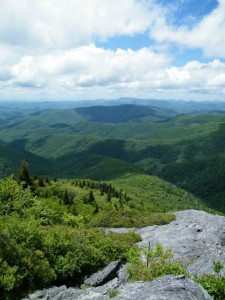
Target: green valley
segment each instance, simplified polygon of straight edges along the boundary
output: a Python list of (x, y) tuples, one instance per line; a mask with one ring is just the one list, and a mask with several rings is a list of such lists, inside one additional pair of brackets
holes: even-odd
[(224, 165), (225, 161), (224, 148), (224, 131), (225, 117), (223, 104), (216, 103), (217, 114), (208, 103), (185, 103), (183, 111), (189, 114), (181, 114), (181, 106), (178, 110), (178, 103), (158, 101), (159, 108), (155, 102), (140, 100), (143, 105), (138, 105), (138, 99), (129, 99), (130, 103), (118, 105), (108, 103), (94, 106), (86, 105), (80, 108), (77, 103), (54, 104), (48, 103), (28, 105), (23, 113), (23, 103), (7, 110), (7, 105), (3, 106), (0, 127), (0, 144), (1, 148), (0, 159), (2, 177), (16, 172), (22, 159), (26, 159), (33, 174), (61, 178), (85, 178), (95, 180), (113, 180), (128, 173), (154, 175), (174, 184), (201, 199), (211, 208), (225, 212), (224, 200), (225, 194), (225, 178)]
[(202, 210), (214, 213), (225, 213), (224, 198), (225, 194), (224, 149), (225, 114), (221, 113), (209, 113), (181, 114), (166, 106), (158, 107), (147, 104), (138, 106), (133, 99), (134, 103), (120, 105), (78, 106), (66, 102), (63, 106), (45, 103), (35, 105), (19, 103), (13, 109), (3, 105), (0, 120), (0, 218), (0, 294), (5, 299), (19, 299), (31, 291), (53, 285), (81, 283), (85, 277), (105, 266), (112, 260), (129, 261), (132, 254), (138, 252), (136, 242), (140, 241), (140, 236), (131, 232), (126, 234), (107, 233), (99, 228), (117, 227), (140, 228), (150, 225), (166, 225), (176, 218), (173, 212), (188, 209)]

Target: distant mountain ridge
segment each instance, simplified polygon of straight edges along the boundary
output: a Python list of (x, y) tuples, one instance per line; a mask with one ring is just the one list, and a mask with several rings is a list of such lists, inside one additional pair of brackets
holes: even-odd
[[(175, 104), (181, 108), (182, 103), (174, 102), (167, 102), (167, 108), (158, 108), (154, 106), (131, 104), (116, 105), (110, 106), (74, 107), (59, 109), (60, 105), (55, 107), (41, 110), (41, 105), (28, 105), (26, 113), (22, 115), (22, 108), (24, 104), (20, 103), (20, 107), (8, 108), (4, 106), (0, 116), (0, 137), (1, 143), (0, 162), (1, 166), (0, 175), (4, 177), (6, 168), (15, 173), (22, 159), (27, 159), (33, 173), (55, 177), (76, 177), (103, 180), (112, 179), (127, 173), (145, 173), (158, 176), (186, 190), (203, 199), (212, 207), (225, 212), (225, 205), (223, 200), (225, 196), (225, 176), (224, 167), (225, 163), (224, 144), (225, 117), (224, 112), (216, 114), (212, 113), (220, 106), (222, 110), (225, 104), (217, 102), (210, 113), (199, 114), (201, 108), (204, 113), (207, 108), (212, 107), (213, 103), (196, 103), (191, 109), (191, 103), (183, 103), (185, 112), (187, 108), (191, 110), (190, 114), (178, 114), (176, 109), (172, 109)], [(159, 105), (166, 102), (157, 100)], [(138, 101), (138, 99), (130, 99), (130, 101)]]
[(175, 115), (174, 113), (160, 109), (156, 107), (148, 106), (142, 106), (134, 104), (121, 104), (123, 105), (111, 106), (101, 106), (81, 107), (75, 109), (78, 113), (89, 118), (87, 119), (92, 122), (109, 123), (113, 123), (128, 122), (142, 119), (148, 117), (152, 117), (152, 121), (164, 119)]

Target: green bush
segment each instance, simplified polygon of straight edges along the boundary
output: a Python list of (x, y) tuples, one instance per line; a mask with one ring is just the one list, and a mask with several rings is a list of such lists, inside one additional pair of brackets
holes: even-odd
[[(131, 264), (128, 268), (129, 273), (131, 281), (137, 281), (141, 280), (146, 281), (151, 281), (159, 277), (172, 274), (178, 274), (176, 275), (182, 274), (189, 275), (185, 269), (180, 261), (171, 261), (172, 253), (170, 249), (164, 249), (161, 244), (156, 244), (155, 247), (148, 250), (144, 249), (134, 252), (133, 248), (128, 256), (129, 260), (130, 260)], [(143, 257), (142, 259), (140, 254), (144, 252), (146, 260), (147, 261), (143, 261)]]
[(213, 298), (213, 299), (218, 300), (224, 300), (225, 298), (225, 276), (217, 276), (210, 274), (205, 274), (203, 277), (195, 276), (194, 280), (204, 287)]
[(120, 211), (106, 211), (102, 211), (98, 214), (93, 217), (89, 224), (89, 226), (94, 227), (111, 227), (118, 228), (123, 227), (130, 228), (135, 227), (139, 228), (147, 226), (156, 225), (162, 225), (167, 224), (176, 218), (175, 217), (175, 216), (171, 214), (155, 213), (143, 213), (133, 210), (122, 210)]
[[(159, 277), (167, 275), (176, 274), (176, 275), (183, 274), (186, 276), (190, 277), (190, 276), (180, 261), (171, 261), (172, 253), (170, 249), (164, 249), (161, 244), (156, 244), (155, 247), (149, 249), (131, 248), (127, 255), (127, 258), (130, 263), (128, 270), (130, 277), (130, 281), (151, 281)], [(197, 282), (216, 300), (225, 300), (225, 276), (219, 274), (223, 267), (220, 261), (214, 261), (213, 268), (216, 274), (217, 275), (210, 274), (206, 274), (202, 276), (196, 275), (192, 278)], [(145, 261), (143, 261), (143, 253), (145, 257)]]
[(0, 294), (4, 295), (4, 299), (16, 299), (24, 293), (37, 289), (47, 287), (49, 283), (53, 284), (56, 280), (65, 284), (73, 277), (73, 281), (80, 280), (85, 276), (102, 268), (113, 260), (121, 259), (122, 260), (126, 259), (128, 251), (133, 247), (137, 247), (135, 243), (140, 240), (139, 236), (133, 233), (124, 234), (108, 233), (98, 229), (80, 229), (62, 225), (42, 226), (39, 221), (30, 219), (26, 220), (15, 216), (6, 216), (0, 218), (0, 255), (1, 259), (0, 272)]
[(198, 283), (204, 287), (213, 298), (213, 299), (218, 300), (224, 300), (225, 298), (225, 276), (219, 274), (223, 267), (222, 263), (219, 261), (214, 261), (213, 266), (214, 272), (215, 270), (216, 275), (208, 274), (206, 274), (201, 277), (196, 275), (194, 278)]
[(5, 178), (4, 180), (0, 180), (0, 215), (9, 215), (13, 213), (16, 213), (22, 216), (23, 214), (23, 210), (26, 208), (30, 207), (34, 204), (35, 200), (35, 198), (31, 193), (30, 189), (28, 188), (24, 190), (23, 189), (12, 177), (8, 177), (10, 178)]

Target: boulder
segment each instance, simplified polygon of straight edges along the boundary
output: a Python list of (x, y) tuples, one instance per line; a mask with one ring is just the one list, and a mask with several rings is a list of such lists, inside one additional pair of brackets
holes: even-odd
[(144, 282), (128, 283), (121, 287), (118, 291), (118, 296), (113, 299), (122, 300), (128, 299), (131, 300), (179, 300), (212, 300), (212, 298), (200, 285), (188, 278), (182, 275), (177, 276), (175, 275), (168, 275), (170, 276), (165, 276), (151, 282)]
[(95, 273), (84, 281), (84, 284), (90, 286), (98, 286), (103, 284), (112, 279), (116, 277), (121, 264), (120, 261), (114, 261), (112, 262), (102, 270), (96, 273)]
[(26, 299), (38, 300), (42, 299), (47, 300), (107, 300), (111, 298), (114, 290), (114, 295), (113, 299), (118, 300), (190, 300), (212, 300), (211, 296), (198, 284), (190, 279), (182, 275), (177, 276), (173, 275), (169, 275), (158, 279), (151, 282), (141, 282), (127, 283), (116, 286), (115, 285), (113, 289), (109, 290), (103, 288), (101, 291), (100, 287), (94, 288), (90, 288), (86, 290), (68, 289), (64, 288), (59, 288), (57, 295), (56, 293), (58, 289), (54, 288), (54, 296), (51, 289), (44, 292), (45, 296), (37, 292)]

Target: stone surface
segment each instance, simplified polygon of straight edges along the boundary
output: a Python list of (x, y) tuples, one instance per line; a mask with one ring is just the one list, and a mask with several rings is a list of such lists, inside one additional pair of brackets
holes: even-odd
[(119, 295), (113, 299), (122, 300), (128, 299), (133, 300), (186, 300), (212, 300), (211, 296), (198, 284), (190, 279), (183, 276), (182, 275), (178, 276), (173, 275), (169, 275), (158, 279), (151, 282), (146, 282), (128, 283), (118, 289)]
[[(170, 247), (174, 253), (174, 258), (183, 261), (188, 271), (192, 274), (197, 274), (202, 275), (206, 273), (213, 273), (213, 261), (221, 261), (225, 266), (225, 217), (222, 216), (209, 214), (205, 212), (192, 210), (187, 210), (176, 213), (176, 220), (167, 225), (159, 226), (151, 226), (140, 229), (132, 229), (142, 236), (143, 241), (137, 244), (140, 246), (148, 246), (149, 242), (151, 246), (157, 243), (161, 243), (165, 247)], [(86, 290), (81, 290), (73, 288), (68, 289), (64, 286), (43, 291), (38, 291), (23, 300), (75, 300), (102, 300), (109, 299), (109, 293), (113, 290), (117, 291), (118, 295), (112, 299), (123, 300), (127, 299), (134, 300), (208, 300), (212, 299), (204, 289), (190, 279), (180, 276), (171, 275), (160, 278), (152, 282), (142, 282), (128, 283), (124, 267), (118, 271), (119, 266), (119, 262), (114, 262), (106, 268), (91, 277), (91, 283), (88, 278), (85, 283), (92, 285), (102, 285), (97, 287), (92, 287)], [(131, 230), (129, 229), (107, 229), (107, 231), (114, 231), (123, 233)], [(106, 280), (113, 278), (112, 273), (117, 277), (103, 285)], [(98, 278), (104, 277), (103, 281)], [(112, 272), (110, 276), (106, 275)]]
[[(134, 300), (213, 300), (208, 294), (202, 287), (192, 280), (181, 275), (180, 276), (171, 275), (163, 277), (151, 282), (143, 282), (127, 283), (117, 286), (118, 282), (115, 284), (113, 290), (118, 294), (112, 299), (119, 300), (127, 300), (125, 299)], [(80, 290), (72, 289), (59, 288), (59, 293), (55, 294), (57, 292), (57, 288), (54, 289), (54, 297), (52, 293), (52, 289), (44, 291), (45, 296), (41, 297), (35, 297), (34, 295), (39, 296), (38, 292), (26, 299), (39, 300), (41, 299), (48, 300), (105, 300), (110, 299), (110, 292), (112, 289), (104, 289), (104, 285), (103, 287), (91, 288), (84, 291)]]
[(142, 236), (143, 241), (137, 244), (141, 246), (147, 246), (150, 241), (150, 245), (160, 243), (166, 247), (170, 247), (174, 255), (174, 259), (178, 259), (183, 261), (188, 271), (192, 274), (197, 274), (202, 275), (208, 273), (214, 273), (213, 268), (213, 262), (220, 260), (225, 266), (225, 217), (217, 215), (213, 215), (205, 212), (192, 210), (187, 210), (176, 213), (176, 220), (167, 225), (159, 226), (151, 226), (135, 230), (138, 233)]
[[(174, 255), (174, 259), (181, 260), (187, 269), (191, 274), (197, 274), (201, 275), (209, 273), (214, 274), (213, 267), (213, 261), (221, 261), (225, 265), (225, 216), (213, 215), (202, 211), (190, 210), (186, 210), (175, 213), (177, 219), (169, 224), (158, 226), (150, 226), (140, 229), (132, 229), (142, 237), (142, 242), (137, 244), (142, 247), (144, 246), (148, 247), (149, 241), (151, 246), (155, 245), (156, 243), (160, 243), (165, 247), (171, 248)], [(119, 233), (129, 232), (131, 229), (117, 228), (115, 229), (107, 229), (107, 231), (111, 231)], [(225, 274), (225, 268), (221, 273)]]
[(95, 273), (84, 281), (85, 286), (86, 285), (93, 286), (98, 286), (103, 284), (109, 281), (117, 276), (117, 272), (119, 269), (121, 263), (119, 262), (121, 261), (114, 261), (112, 262), (102, 270), (96, 273)]

